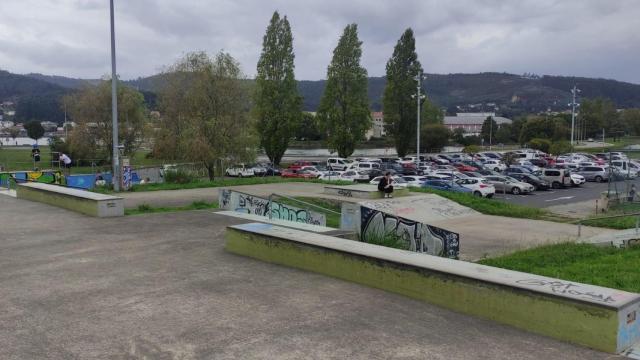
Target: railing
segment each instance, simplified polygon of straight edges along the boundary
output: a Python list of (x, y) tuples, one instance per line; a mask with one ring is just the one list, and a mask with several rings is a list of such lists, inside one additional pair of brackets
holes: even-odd
[(573, 223), (577, 223), (578, 227), (578, 237), (582, 236), (581, 235), (581, 229), (583, 221), (609, 219), (625, 217), (631, 217), (636, 216), (635, 229), (636, 234), (640, 234), (640, 212), (635, 212), (637, 213), (632, 213), (616, 215), (609, 216), (603, 217), (587, 218), (581, 219)]

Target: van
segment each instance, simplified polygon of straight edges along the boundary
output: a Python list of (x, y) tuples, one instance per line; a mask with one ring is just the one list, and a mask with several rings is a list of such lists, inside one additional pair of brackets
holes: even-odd
[(328, 158), (327, 163), (327, 167), (329, 170), (340, 171), (344, 171), (353, 162), (344, 158)]
[(562, 187), (571, 185), (570, 172), (564, 169), (543, 169), (542, 173), (539, 177), (550, 184), (551, 184), (552, 188), (557, 189)]
[(638, 175), (637, 171), (632, 168), (632, 167), (627, 160), (615, 160), (610, 162), (612, 167), (613, 167), (616, 172), (625, 177), (631, 179), (636, 178)]

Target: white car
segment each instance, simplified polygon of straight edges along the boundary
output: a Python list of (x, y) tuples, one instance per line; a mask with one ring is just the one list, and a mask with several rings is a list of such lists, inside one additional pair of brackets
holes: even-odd
[(319, 176), (318, 179), (328, 181), (335, 181), (342, 180), (340, 176), (344, 173), (341, 171), (326, 171)]
[(488, 182), (487, 180), (478, 178), (470, 178), (466, 179), (460, 179), (455, 182), (462, 186), (471, 190), (474, 196), (490, 198), (495, 194), (495, 189), (494, 185)]
[(572, 185), (577, 186), (584, 184), (586, 181), (586, 179), (581, 175), (575, 173), (571, 173), (570, 176)]
[(305, 170), (315, 176), (318, 177), (321, 175), (322, 175), (322, 171), (318, 170), (316, 167), (312, 166), (304, 166), (299, 169), (301, 170)]
[(338, 170), (343, 171), (350, 165), (351, 165), (352, 161), (344, 158), (329, 158), (326, 165), (328, 169), (333, 170)]
[[(407, 188), (409, 185), (407, 181), (402, 177), (396, 176), (392, 176), (392, 184), (394, 188)], [(369, 183), (373, 185), (378, 185), (383, 176), (380, 176), (373, 178)]]
[(423, 176), (402, 176), (402, 180), (403, 179), (407, 182), (407, 186), (412, 187), (421, 187), (423, 183), (428, 179)]
[(340, 179), (338, 179), (342, 181), (363, 182), (368, 182), (369, 180), (369, 176), (367, 172), (363, 171), (348, 170), (341, 174)]
[(244, 163), (239, 165), (235, 165), (226, 169), (225, 171), (225, 175), (227, 176), (234, 177), (251, 177), (255, 176), (254, 170), (251, 168), (245, 167)]
[(486, 170), (490, 170), (498, 172), (502, 172), (502, 171), (506, 170), (507, 166), (505, 164), (498, 160), (491, 159), (488, 159), (484, 162), (483, 166)]

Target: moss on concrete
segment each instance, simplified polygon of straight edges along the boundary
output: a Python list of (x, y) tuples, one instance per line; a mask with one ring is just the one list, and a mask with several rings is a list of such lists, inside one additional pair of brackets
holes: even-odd
[(456, 311), (489, 319), (541, 334), (576, 343), (615, 354), (617, 346), (617, 314), (615, 310), (579, 302), (483, 282), (474, 280), (355, 255), (250, 233), (230, 228), (226, 232), (226, 249), (230, 252), (251, 257), (265, 261), (311, 271), (389, 291), (434, 304)]

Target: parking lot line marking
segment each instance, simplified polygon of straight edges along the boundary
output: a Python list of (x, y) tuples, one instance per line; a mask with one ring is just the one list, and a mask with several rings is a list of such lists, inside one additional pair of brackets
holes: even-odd
[(569, 200), (575, 197), (576, 196), (564, 196), (566, 197), (561, 197), (553, 199), (545, 200), (547, 202), (555, 201), (560, 200)]

